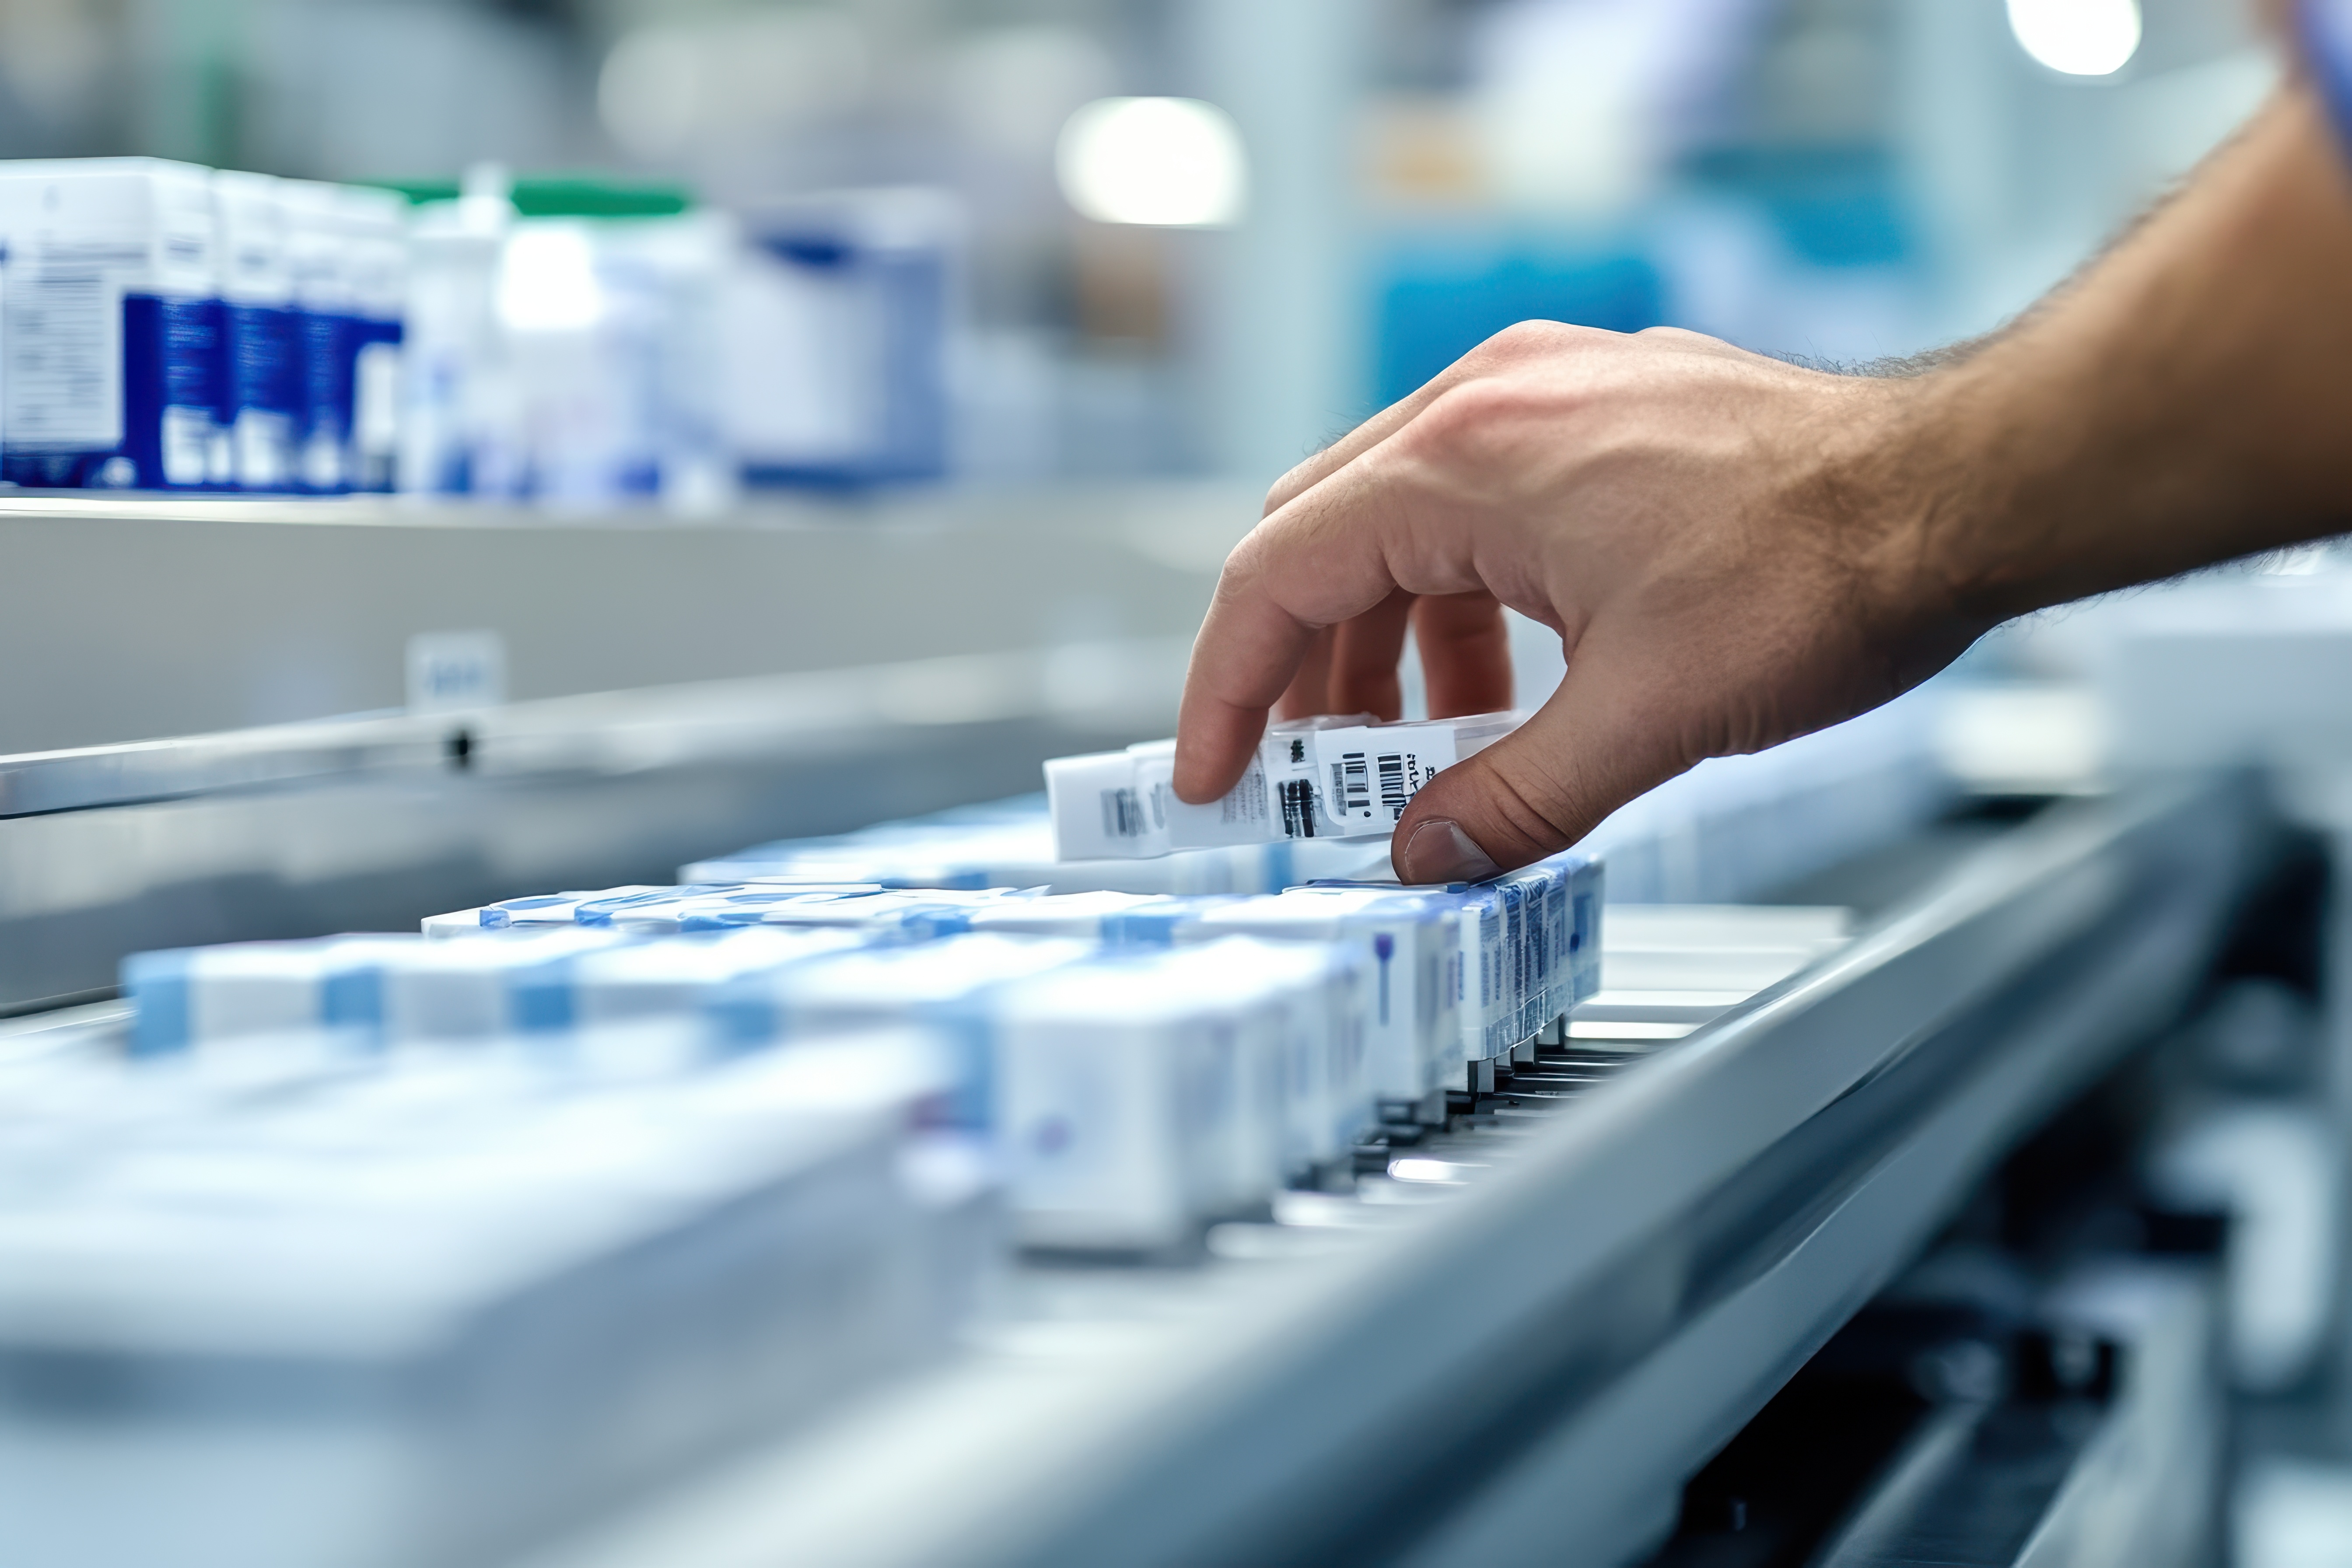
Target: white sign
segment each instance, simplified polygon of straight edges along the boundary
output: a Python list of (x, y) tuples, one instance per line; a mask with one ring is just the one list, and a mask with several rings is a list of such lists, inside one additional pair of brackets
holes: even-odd
[(406, 647), (406, 706), (411, 712), (435, 712), (483, 708), (502, 704), (506, 699), (507, 657), (502, 636), (493, 630), (418, 633), (409, 638)]

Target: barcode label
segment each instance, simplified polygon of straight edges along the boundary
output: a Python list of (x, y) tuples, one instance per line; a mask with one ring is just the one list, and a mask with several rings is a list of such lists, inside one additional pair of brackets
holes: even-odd
[(1146, 830), (1146, 815), (1136, 791), (1131, 787), (1100, 791), (1104, 831), (1107, 837), (1120, 839), (1131, 839), (1142, 837)]
[(1306, 779), (1289, 779), (1282, 782), (1278, 787), (1284, 833), (1289, 838), (1310, 837), (1315, 836), (1316, 818), (1312, 781)]
[(1381, 805), (1387, 811), (1392, 822), (1400, 819), (1412, 797), (1406, 780), (1405, 758), (1402, 753), (1389, 753), (1379, 756), (1377, 764)]
[(1359, 812), (1369, 812), (1370, 801), (1370, 776), (1366, 754), (1360, 751), (1345, 753), (1334, 767), (1335, 791), (1341, 803), (1340, 812), (1351, 816)]

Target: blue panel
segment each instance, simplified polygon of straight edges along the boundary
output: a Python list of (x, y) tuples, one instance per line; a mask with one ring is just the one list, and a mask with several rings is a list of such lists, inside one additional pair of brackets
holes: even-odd
[(1885, 149), (1864, 147), (1719, 149), (1691, 161), (1686, 173), (1704, 188), (1751, 201), (1761, 207), (1793, 256), (1818, 268), (1885, 267), (1910, 260), (1916, 247), (1896, 164)]
[(121, 972), (121, 989), (135, 1007), (131, 1051), (134, 1057), (154, 1057), (185, 1050), (190, 1044), (192, 1028), (189, 976), (191, 950), (169, 950), (131, 954), (123, 960)]
[(1401, 258), (1391, 264), (1379, 302), (1376, 394), (1383, 407), (1409, 395), (1486, 339), (1520, 321), (1547, 320), (1621, 331), (1639, 331), (1664, 321), (1664, 289), (1657, 269), (1643, 257), (1629, 253), (1558, 259), (1515, 251), (1448, 258)]

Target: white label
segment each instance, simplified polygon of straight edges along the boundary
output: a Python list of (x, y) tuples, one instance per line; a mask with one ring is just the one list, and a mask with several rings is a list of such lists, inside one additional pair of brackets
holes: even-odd
[(495, 631), (427, 632), (410, 637), (406, 650), (407, 708), (413, 712), (432, 712), (494, 706), (506, 700), (506, 652), (502, 637)]
[(249, 408), (238, 412), (233, 430), (236, 482), (247, 489), (275, 490), (289, 488), (292, 474), (292, 425), (289, 416), (280, 412)]
[(111, 448), (123, 441), (121, 364), (121, 288), (94, 266), (88, 269), (17, 270), (9, 279), (5, 304), (5, 407), (0, 407), (0, 421), (10, 447), (25, 449), (69, 451)]
[(163, 409), (161, 419), (162, 462), (165, 482), (174, 485), (199, 485), (206, 480), (215, 424), (210, 409), (173, 405)]
[(356, 357), (352, 435), (355, 446), (362, 454), (387, 456), (395, 449), (399, 435), (398, 408), (402, 363), (401, 349), (397, 344), (378, 342), (362, 345)]
[(1349, 837), (1391, 831), (1419, 790), (1445, 767), (1455, 763), (1454, 732), (1450, 724), (1435, 723), (1325, 730), (1312, 735), (1328, 813)]
[(1172, 790), (1172, 757), (1168, 773), (1159, 784), (1171, 848), (1222, 847), (1266, 842), (1282, 837), (1279, 824), (1272, 820), (1265, 769), (1255, 759), (1234, 787), (1217, 801), (1200, 805), (1188, 805), (1176, 798)]
[(343, 450), (331, 432), (321, 429), (313, 433), (304, 445), (301, 458), (303, 480), (308, 488), (319, 490), (331, 490), (340, 488), (343, 482)]

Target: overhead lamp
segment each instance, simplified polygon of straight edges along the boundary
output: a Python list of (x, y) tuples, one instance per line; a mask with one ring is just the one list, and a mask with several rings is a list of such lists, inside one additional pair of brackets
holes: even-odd
[(1056, 145), (1056, 169), (1062, 192), (1076, 210), (1102, 223), (1171, 226), (1211, 226), (1232, 224), (1242, 215), (1246, 197), (1246, 160), (1238, 129), (1229, 115), (1213, 104), (1189, 98), (1132, 97), (1097, 100), (1077, 109), (1065, 123)]
[(2025, 52), (2039, 64), (2063, 74), (2083, 77), (2111, 76), (2130, 60), (2142, 40), (2143, 18), (2138, 0), (2007, 0), (2007, 16), (2013, 36)]

